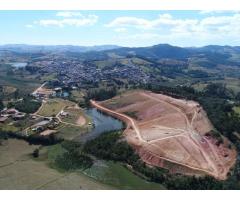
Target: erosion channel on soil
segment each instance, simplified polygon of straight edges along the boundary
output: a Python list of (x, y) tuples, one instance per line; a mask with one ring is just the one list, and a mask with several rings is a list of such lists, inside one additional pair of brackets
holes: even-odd
[(91, 101), (91, 104), (98, 109), (123, 121), (128, 125), (123, 134), (127, 141), (136, 151), (144, 162), (150, 165), (169, 169), (173, 173), (178, 173), (201, 176), (206, 174), (214, 177), (220, 180), (226, 179), (229, 171), (234, 165), (236, 160), (236, 152), (234, 148), (229, 148), (230, 143), (225, 137), (220, 145), (213, 136), (214, 128), (208, 119), (206, 113), (197, 102), (180, 99), (176, 99), (165, 95), (152, 93), (147, 91), (135, 91), (123, 94), (102, 102)]

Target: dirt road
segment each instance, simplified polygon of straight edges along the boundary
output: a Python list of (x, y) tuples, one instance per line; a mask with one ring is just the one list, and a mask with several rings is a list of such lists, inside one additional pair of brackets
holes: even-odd
[(34, 90), (32, 93), (34, 96), (38, 91), (38, 90), (42, 89), (47, 83), (48, 82), (44, 82), (41, 86)]
[(126, 120), (123, 120), (134, 129), (140, 142), (146, 142), (142, 137), (140, 133), (140, 131), (137, 125), (133, 119), (124, 114), (119, 113), (104, 107), (95, 102), (95, 101), (92, 100), (90, 101), (92, 105), (100, 110), (104, 111), (108, 113), (110, 113), (114, 115), (122, 117), (122, 118)]

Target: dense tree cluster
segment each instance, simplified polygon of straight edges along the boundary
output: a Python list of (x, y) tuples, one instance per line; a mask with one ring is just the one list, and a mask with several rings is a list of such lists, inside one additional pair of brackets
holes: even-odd
[(62, 142), (63, 140), (64, 139), (60, 138), (53, 134), (45, 136), (37, 135), (38, 134), (28, 136), (22, 135), (21, 134), (9, 131), (5, 131), (0, 129), (0, 135), (3, 135), (5, 139), (12, 138), (21, 139), (26, 141), (31, 145), (43, 145), (47, 146), (56, 144)]
[(8, 107), (14, 107), (21, 112), (28, 113), (33, 113), (37, 111), (41, 105), (41, 103), (40, 102), (35, 100), (30, 97), (24, 97), (23, 100), (15, 102), (10, 102), (8, 105)]
[(61, 169), (69, 171), (69, 170), (82, 169), (86, 169), (92, 166), (93, 162), (91, 158), (82, 151), (82, 147), (80, 143), (71, 141), (65, 141), (61, 143), (62, 148), (66, 151), (62, 154), (57, 156), (54, 162), (57, 167)]
[(2, 101), (0, 99), (0, 112), (4, 107), (4, 105)]
[(117, 92), (117, 91), (116, 87), (110, 87), (112, 88), (104, 89), (102, 88), (98, 89), (94, 89), (88, 90), (86, 96), (85, 95), (85, 100), (87, 101), (91, 99), (92, 99), (96, 100), (101, 101), (112, 98), (112, 97), (116, 96)]
[(87, 153), (92, 154), (100, 158), (107, 160), (113, 160), (117, 161), (128, 162), (127, 163), (135, 157), (135, 154), (132, 148), (125, 142), (118, 142), (121, 132), (117, 131), (118, 132), (107, 132), (102, 134), (102, 135), (95, 139), (88, 141), (84, 146), (84, 151)]

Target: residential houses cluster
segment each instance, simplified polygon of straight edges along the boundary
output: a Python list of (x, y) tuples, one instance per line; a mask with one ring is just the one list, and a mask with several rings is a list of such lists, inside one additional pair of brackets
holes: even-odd
[(17, 110), (13, 108), (8, 109), (6, 108), (4, 109), (0, 112), (0, 123), (5, 123), (8, 119), (12, 119), (16, 121), (19, 120), (24, 119), (26, 115), (26, 113), (20, 112)]
[(69, 59), (63, 60), (64, 59), (52, 61), (45, 62), (47, 61), (39, 61), (35, 63), (31, 63), (31, 65), (38, 66), (39, 73), (44, 74), (44, 73), (49, 74), (53, 73), (57, 74), (57, 79), (65, 85), (70, 86), (77, 86), (81, 88), (88, 83), (92, 84), (102, 82), (102, 81), (111, 82), (115, 79), (117, 80), (126, 79), (130, 80), (137, 83), (140, 82), (144, 83), (149, 81), (150, 77), (146, 71), (144, 71), (142, 67), (131, 62), (124, 64), (119, 63), (115, 63), (109, 66), (100, 67), (95, 63), (91, 61), (83, 61), (73, 60)]

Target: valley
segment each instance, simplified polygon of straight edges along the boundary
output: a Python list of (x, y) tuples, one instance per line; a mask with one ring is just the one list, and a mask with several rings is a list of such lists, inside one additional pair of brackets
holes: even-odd
[[(236, 55), (240, 55), (239, 47), (223, 46), (210, 46), (195, 48), (184, 48), (163, 44), (148, 47), (130, 48), (116, 46), (89, 48), (57, 47), (24, 46), (20, 48), (1, 46), (0, 63), (0, 151), (2, 152), (0, 162), (3, 180), (0, 184), (1, 189), (129, 189), (185, 189), (190, 187), (197, 189), (218, 189), (240, 187), (239, 175), (240, 123), (239, 109), (240, 103), (240, 63)], [(4, 173), (13, 174), (4, 179)], [(26, 166), (26, 171), (18, 173)], [(46, 172), (44, 176), (40, 177), (42, 171)], [(18, 177), (23, 184), (17, 181)]]

